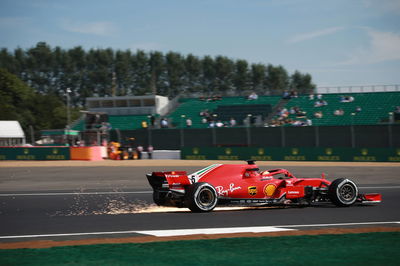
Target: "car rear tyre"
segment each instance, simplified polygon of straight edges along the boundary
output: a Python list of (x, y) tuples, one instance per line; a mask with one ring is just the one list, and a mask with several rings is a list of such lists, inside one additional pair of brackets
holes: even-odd
[(215, 207), (217, 203), (218, 199), (217, 193), (214, 187), (208, 183), (202, 182), (198, 182), (200, 183), (195, 183), (190, 186), (187, 191), (186, 199), (187, 203), (187, 207), (194, 212), (207, 212), (212, 211)]
[(354, 182), (348, 179), (342, 178), (334, 180), (331, 184), (330, 184), (328, 192), (329, 197), (332, 203), (336, 205), (337, 206), (344, 207), (349, 206), (355, 203), (356, 200), (358, 195), (358, 189)]

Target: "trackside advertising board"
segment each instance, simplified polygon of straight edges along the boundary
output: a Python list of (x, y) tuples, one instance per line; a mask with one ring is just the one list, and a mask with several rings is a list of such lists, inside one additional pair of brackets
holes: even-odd
[(0, 147), (0, 160), (70, 160), (70, 148), (62, 146), (54, 146), (50, 147)]
[(305, 148), (287, 147), (283, 148), (275, 147), (261, 147), (257, 148), (253, 147), (184, 147), (181, 151), (181, 158), (188, 160), (245, 160), (270, 161), (337, 161), (360, 162), (400, 162), (400, 148), (328, 148), (315, 147)]

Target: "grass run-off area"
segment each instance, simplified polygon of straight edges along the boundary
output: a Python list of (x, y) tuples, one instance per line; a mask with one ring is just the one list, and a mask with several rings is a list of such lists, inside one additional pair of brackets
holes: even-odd
[(78, 246), (58, 247), (43, 249), (24, 249), (0, 250), (0, 265), (253, 265), (366, 265), (400, 265), (400, 232), (382, 232), (378, 233), (349, 234), (341, 235), (314, 235), (271, 237), (241, 238), (229, 238), (213, 240), (194, 240), (163, 242), (120, 244), (109, 244)]

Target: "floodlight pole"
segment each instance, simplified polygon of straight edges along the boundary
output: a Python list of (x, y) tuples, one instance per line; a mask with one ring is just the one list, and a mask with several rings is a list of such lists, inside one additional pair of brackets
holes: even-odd
[(70, 135), (69, 137), (70, 131), (70, 95), (71, 91), (70, 88), (67, 88), (66, 90), (67, 106), (67, 123), (66, 127), (67, 133), (67, 139), (69, 145), (69, 139)]

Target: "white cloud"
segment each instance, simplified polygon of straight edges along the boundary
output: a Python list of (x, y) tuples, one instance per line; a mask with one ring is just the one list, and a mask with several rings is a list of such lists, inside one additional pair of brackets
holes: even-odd
[(131, 45), (130, 48), (132, 51), (141, 50), (149, 51), (160, 50), (161, 48), (161, 47), (158, 43), (152, 42), (146, 42), (142, 43), (136, 43)]
[(81, 23), (77, 22), (65, 21), (63, 23), (63, 28), (68, 31), (78, 33), (89, 34), (93, 35), (108, 36), (113, 35), (117, 30), (113, 23), (109, 22), (101, 22), (103, 21), (97, 22)]
[(319, 37), (333, 34), (339, 31), (345, 29), (342, 27), (329, 27), (331, 28), (326, 28), (324, 29), (311, 32), (298, 34), (293, 36), (293, 37), (288, 40), (288, 43), (296, 43), (308, 40), (314, 39)]
[(400, 1), (398, 0), (382, 0), (378, 1), (374, 0), (364, 0), (364, 6), (367, 8), (373, 9), (375, 12), (378, 11), (382, 12), (383, 13), (393, 13), (400, 14)]
[(348, 60), (340, 63), (342, 65), (369, 64), (378, 63), (388, 61), (400, 60), (400, 34), (391, 32), (382, 32), (370, 29), (366, 29), (367, 33), (370, 38), (370, 42), (367, 47), (360, 47), (350, 55)]

